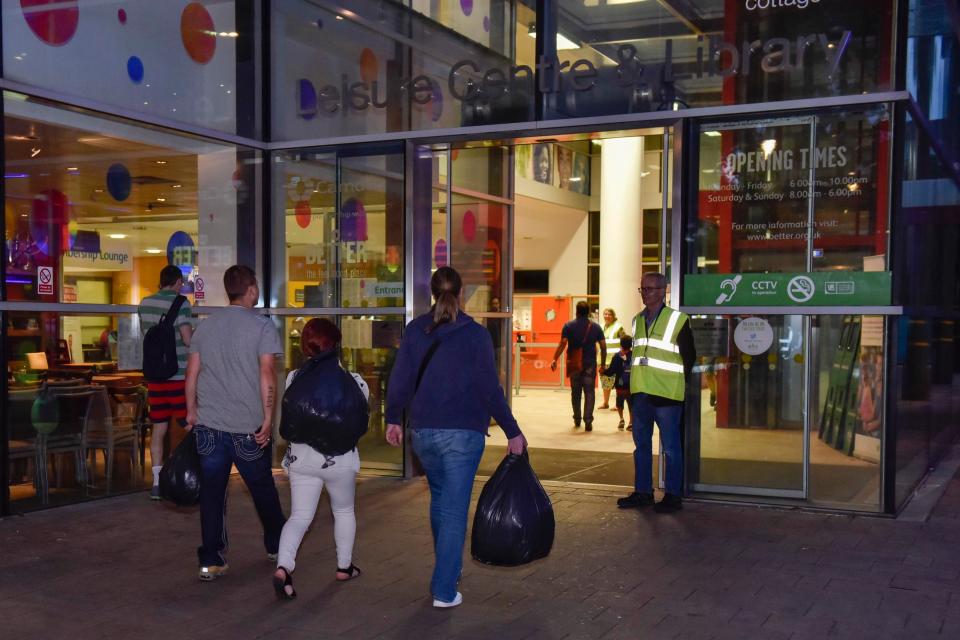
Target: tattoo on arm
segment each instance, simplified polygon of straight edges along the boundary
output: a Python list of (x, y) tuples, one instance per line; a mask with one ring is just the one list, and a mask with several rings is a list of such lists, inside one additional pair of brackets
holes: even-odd
[(267, 400), (266, 405), (268, 409), (272, 409), (274, 405), (275, 389), (273, 385), (269, 385), (267, 389)]

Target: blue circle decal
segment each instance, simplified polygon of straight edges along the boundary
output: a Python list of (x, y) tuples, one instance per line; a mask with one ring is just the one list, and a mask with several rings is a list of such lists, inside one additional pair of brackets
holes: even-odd
[(118, 201), (123, 201), (127, 199), (131, 192), (132, 181), (129, 171), (123, 164), (115, 163), (108, 168), (106, 179), (107, 189), (113, 198)]
[(127, 72), (132, 82), (138, 84), (144, 79), (144, 67), (142, 61), (136, 56), (131, 56), (127, 62)]

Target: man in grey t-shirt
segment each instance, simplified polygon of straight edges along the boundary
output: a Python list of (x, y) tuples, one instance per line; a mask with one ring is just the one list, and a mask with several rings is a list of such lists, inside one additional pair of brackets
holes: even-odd
[(231, 466), (235, 465), (251, 493), (264, 530), (264, 542), (269, 559), (275, 559), (285, 521), (272, 475), (270, 448), (276, 392), (275, 358), (283, 352), (277, 329), (269, 319), (254, 312), (253, 308), (259, 298), (259, 289), (254, 272), (246, 266), (234, 265), (225, 272), (224, 285), (231, 305), (213, 313), (199, 325), (191, 340), (186, 377), (187, 426), (194, 429), (202, 468), (200, 497), (202, 543), (198, 550), (201, 580), (212, 580), (226, 573), (227, 565), (224, 556), (227, 545), (225, 518), (226, 495)]

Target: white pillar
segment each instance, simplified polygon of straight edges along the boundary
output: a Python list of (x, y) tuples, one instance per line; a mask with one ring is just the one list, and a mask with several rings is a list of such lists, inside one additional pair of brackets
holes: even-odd
[(600, 242), (600, 267), (599, 300), (601, 309), (600, 320), (602, 325), (602, 309), (613, 308), (627, 333), (632, 333), (631, 319), (642, 309), (641, 297), (637, 290), (640, 285), (643, 232), (641, 197), (641, 175), (644, 154), (643, 136), (603, 140), (601, 155)]

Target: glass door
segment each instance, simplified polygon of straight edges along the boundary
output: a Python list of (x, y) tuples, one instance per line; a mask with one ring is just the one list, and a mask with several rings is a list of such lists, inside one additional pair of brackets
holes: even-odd
[(699, 132), (698, 217), (690, 223), (694, 263), (684, 282), (685, 309), (691, 314), (698, 355), (697, 374), (692, 377), (690, 411), (697, 411), (688, 431), (688, 480), (692, 490), (796, 498), (806, 498), (810, 424), (805, 399), (809, 397), (810, 320), (791, 305), (807, 293), (801, 290), (810, 278), (794, 281), (788, 276), (811, 271), (811, 232), (814, 227), (815, 168), (819, 160), (815, 143), (816, 119), (808, 117), (703, 124)]

